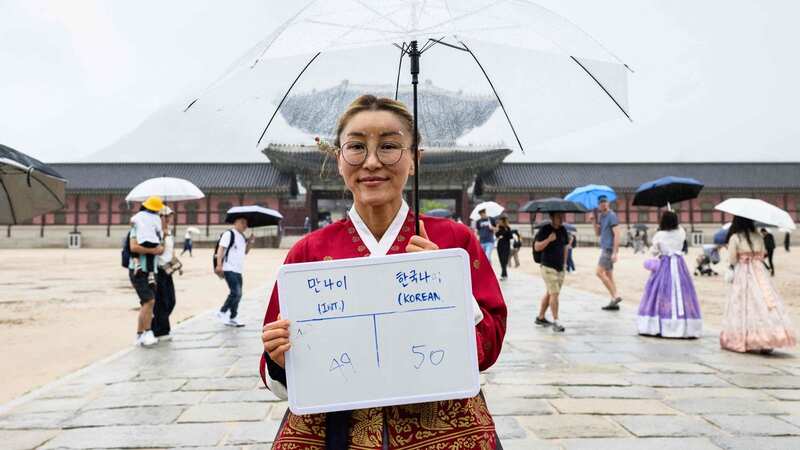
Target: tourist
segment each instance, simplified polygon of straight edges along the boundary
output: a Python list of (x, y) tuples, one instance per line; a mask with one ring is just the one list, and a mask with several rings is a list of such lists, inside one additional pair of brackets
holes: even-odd
[(497, 245), (498, 257), (501, 267), (501, 275), (500, 279), (503, 281), (508, 278), (507, 268), (511, 255), (511, 246), (514, 236), (506, 216), (501, 216), (498, 222), (497, 231), (494, 233), (497, 238)]
[(621, 231), (618, 226), (619, 222), (615, 212), (611, 210), (610, 205), (606, 196), (600, 196), (598, 200), (598, 205), (599, 213), (598, 217), (590, 216), (594, 226), (595, 234), (600, 237), (600, 255), (596, 272), (597, 277), (600, 279), (610, 295), (611, 299), (607, 305), (602, 307), (603, 310), (619, 310), (619, 304), (622, 300), (618, 293), (613, 274), (614, 265), (618, 259), (618, 252), (620, 243)]
[(757, 232), (753, 220), (735, 215), (728, 231), (727, 244), (730, 268), (725, 278), (731, 285), (723, 317), (720, 344), (723, 349), (739, 352), (757, 351), (768, 353), (777, 348), (794, 346), (796, 342), (796, 335), (783, 302), (772, 282), (763, 263), (766, 248), (762, 236)]
[(156, 282), (155, 275), (157, 268), (155, 261), (156, 256), (162, 254), (165, 249), (160, 245), (161, 235), (161, 224), (158, 212), (165, 206), (159, 197), (149, 197), (142, 205), (142, 209), (131, 220), (132, 225), (128, 236), (130, 251), (129, 266), (129, 278), (139, 298), (140, 308), (137, 320), (137, 336), (134, 345), (148, 347), (158, 343), (158, 339), (154, 335), (151, 329), (155, 299)]
[[(566, 329), (559, 323), (559, 296), (564, 281), (569, 239), (568, 234), (563, 224), (563, 214), (558, 212), (550, 212), (550, 223), (546, 224), (540, 228), (535, 237), (533, 247), (535, 252), (540, 254), (538, 261), (540, 265), (540, 271), (546, 290), (540, 302), (539, 313), (535, 320), (536, 325), (551, 326), (554, 332), (562, 332)], [(546, 312), (549, 308), (553, 318), (552, 322), (546, 319)]]
[(577, 245), (577, 238), (575, 233), (569, 233), (569, 239), (568, 248), (566, 269), (567, 273), (573, 272), (576, 270), (573, 258), (573, 252)]
[(475, 226), (479, 239), (480, 244), (488, 260), (491, 262), (491, 257), (494, 247), (496, 224), (494, 219), (487, 216), (486, 210), (484, 209), (479, 211), (480, 218), (476, 221)]
[(184, 236), (183, 248), (181, 254), (181, 256), (188, 251), (191, 258), (192, 257), (193, 243), (193, 238), (191, 229), (188, 227)]
[(174, 213), (167, 205), (160, 212), (162, 224), (163, 247), (165, 251), (157, 257), (158, 270), (156, 280), (155, 300), (151, 328), (154, 335), (160, 341), (171, 339), (170, 333), (171, 329), (169, 317), (175, 307), (176, 299), (173, 277), (173, 272), (180, 269), (180, 263), (174, 255), (175, 242), (171, 230), (170, 223)]
[(511, 256), (514, 262), (514, 267), (517, 268), (520, 266), (519, 257), (519, 253), (521, 248), (523, 244), (522, 239), (518, 231), (518, 230), (512, 228), (511, 231), (514, 238), (512, 248)]
[[(307, 235), (292, 247), (286, 259), (285, 264), (436, 250), (440, 248), (463, 248), (469, 256), (478, 363), (479, 370), (485, 370), (493, 365), (500, 352), (505, 331), (506, 309), (498, 281), (476, 238), (469, 228), (446, 218), (426, 217), (420, 224), (420, 236), (414, 235), (415, 217), (403, 199), (407, 178), (413, 174), (412, 133), (412, 116), (403, 104), (394, 100), (366, 95), (356, 99), (339, 119), (335, 143), (331, 156), (336, 159), (339, 172), (353, 197), (353, 206), (344, 219)], [(295, 415), (288, 410), (274, 441), (273, 448), (332, 448), (325, 443), (337, 442), (336, 448), (450, 448), (491, 450), (499, 447), (492, 418), (482, 395), (470, 398), (322, 414)], [(280, 320), (277, 285), (272, 291), (265, 317), (262, 337), (264, 348), (261, 364), (261, 375), (266, 385), (279, 397), (286, 398), (285, 352), (290, 348), (289, 321)], [(369, 444), (356, 440), (368, 436)], [(431, 425), (438, 421), (445, 425)]]
[(770, 272), (773, 277), (775, 273), (775, 271), (773, 259), (774, 251), (776, 247), (774, 236), (765, 228), (761, 228), (760, 232), (763, 238), (766, 252), (766, 260), (764, 263)]
[(644, 245), (644, 240), (640, 230), (637, 229), (633, 238), (634, 254), (642, 253), (646, 253)]
[(216, 313), (217, 319), (226, 326), (243, 327), (244, 323), (237, 320), (238, 312), (238, 306), (242, 296), (243, 282), (243, 270), (245, 255), (249, 252), (254, 241), (254, 234), (247, 238), (243, 235), (248, 227), (247, 217), (237, 217), (233, 222), (233, 226), (224, 232), (221, 236), (215, 257), (216, 259), (215, 272), (226, 281), (229, 289), (229, 294), (221, 308)]
[(637, 322), (639, 334), (657, 336), (668, 338), (699, 338), (702, 333), (702, 322), (699, 305), (692, 278), (682, 255), (682, 247), (687, 234), (679, 224), (678, 215), (671, 211), (665, 211), (662, 215), (658, 231), (653, 235), (651, 253), (659, 259), (652, 261), (653, 270), (645, 286), (644, 292), (639, 306)]

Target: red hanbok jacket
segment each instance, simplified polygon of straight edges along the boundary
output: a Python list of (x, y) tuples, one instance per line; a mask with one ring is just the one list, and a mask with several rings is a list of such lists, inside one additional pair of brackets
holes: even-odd
[[(355, 410), (348, 417), (348, 448), (359, 450), (388, 448), (397, 449), (455, 448), (464, 449), (496, 449), (494, 424), (481, 395), (474, 398), (390, 407)], [(489, 369), (499, 356), (506, 327), (507, 309), (496, 277), (474, 234), (468, 227), (448, 219), (423, 217), (429, 239), (441, 248), (461, 248), (469, 252), (473, 294), (483, 314), (483, 319), (475, 326), (479, 367), (481, 371)], [(308, 235), (293, 246), (286, 257), (285, 264), (370, 256), (369, 251), (360, 239), (350, 218), (329, 225)], [(287, 415), (278, 432), (273, 449), (325, 449), (326, 413), (297, 416), (287, 411)], [(413, 236), (414, 216), (410, 211), (388, 254), (404, 253), (409, 240)], [(279, 313), (277, 284), (273, 289), (263, 324), (275, 321)], [(260, 372), (266, 385), (268, 355), (263, 354), (260, 363)], [(271, 375), (277, 366), (269, 360)], [(389, 442), (383, 442), (383, 436), (388, 436)]]

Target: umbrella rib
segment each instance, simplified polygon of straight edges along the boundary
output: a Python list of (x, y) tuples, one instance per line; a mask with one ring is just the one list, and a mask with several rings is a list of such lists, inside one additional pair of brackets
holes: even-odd
[(583, 69), (606, 94), (615, 104), (620, 110), (628, 119), (629, 121), (634, 122), (630, 116), (615, 98), (599, 80), (574, 56), (570, 56), (571, 59)]
[(37, 178), (33, 177), (34, 180), (36, 181), (43, 187), (58, 201), (59, 205), (63, 208), (65, 205), (59, 198), (57, 194), (52, 191), (47, 185)]
[(477, 57), (469, 48), (464, 42), (459, 40), (461, 44), (472, 57), (482, 72), (490, 86), (507, 120), (517, 142), (523, 154), (525, 153), (524, 148), (516, 131), (504, 105), (499, 95), (486, 71), (483, 66), (480, 62)]
[(458, 21), (476, 14), (480, 13), (480, 12), (493, 7), (500, 3), (506, 2), (503, 0), (499, 0), (493, 3), (464, 13), (453, 18), (451, 14), (451, 20), (443, 21), (425, 28), (420, 29), (414, 31), (423, 32), (429, 30), (434, 29), (446, 24)]
[(399, 61), (398, 70), (396, 80), (396, 86), (395, 95), (394, 99), (397, 100), (399, 93), (399, 81), (401, 73), (402, 64), (406, 51), (406, 46), (404, 42), (401, 46), (395, 45), (401, 49)]
[(290, 86), (277, 106), (264, 129), (261, 134), (257, 143), (257, 147), (260, 144), (269, 127), (276, 116), (282, 105), (297, 82), (303, 74), (307, 69), (322, 52), (317, 52), (308, 62), (305, 66), (300, 72)]
[(357, 2), (377, 16), (381, 18), (386, 20), (394, 25), (397, 29), (402, 30), (407, 33), (408, 29), (399, 24), (389, 17), (388, 14), (383, 14), (361, 0), (357, 0)]
[(16, 215), (14, 209), (13, 201), (7, 189), (4, 181), (0, 180), (0, 186), (2, 186), (8, 200), (10, 211), (12, 217), (12, 221), (15, 225), (17, 222)]

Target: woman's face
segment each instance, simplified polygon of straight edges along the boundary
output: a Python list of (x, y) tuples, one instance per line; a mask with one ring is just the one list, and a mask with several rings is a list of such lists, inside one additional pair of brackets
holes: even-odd
[[(347, 143), (368, 150), (366, 158), (361, 165), (355, 166), (347, 162), (340, 151), (337, 159), (338, 169), (346, 185), (353, 195), (355, 203), (363, 206), (374, 207), (400, 202), (409, 175), (413, 175), (413, 159), (410, 148), (412, 144), (411, 132), (399, 117), (389, 111), (361, 111), (350, 119), (339, 137), (343, 149)], [(400, 158), (396, 163), (389, 165), (383, 164), (377, 154), (377, 150), (395, 148), (399, 146), (404, 149)]]

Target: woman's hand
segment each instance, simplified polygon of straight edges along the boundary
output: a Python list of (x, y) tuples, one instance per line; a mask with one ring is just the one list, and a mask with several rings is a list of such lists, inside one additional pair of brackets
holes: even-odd
[(288, 320), (282, 320), (279, 314), (277, 320), (268, 324), (263, 327), (262, 340), (264, 347), (264, 351), (269, 354), (270, 359), (280, 366), (281, 368), (285, 368), (285, 352), (289, 350), (291, 346), (289, 342), (289, 326), (290, 324)]
[(418, 252), (423, 251), (438, 250), (439, 248), (436, 244), (429, 240), (428, 236), (425, 229), (424, 222), (420, 219), (420, 235), (416, 235), (412, 236), (406, 248), (406, 252)]

